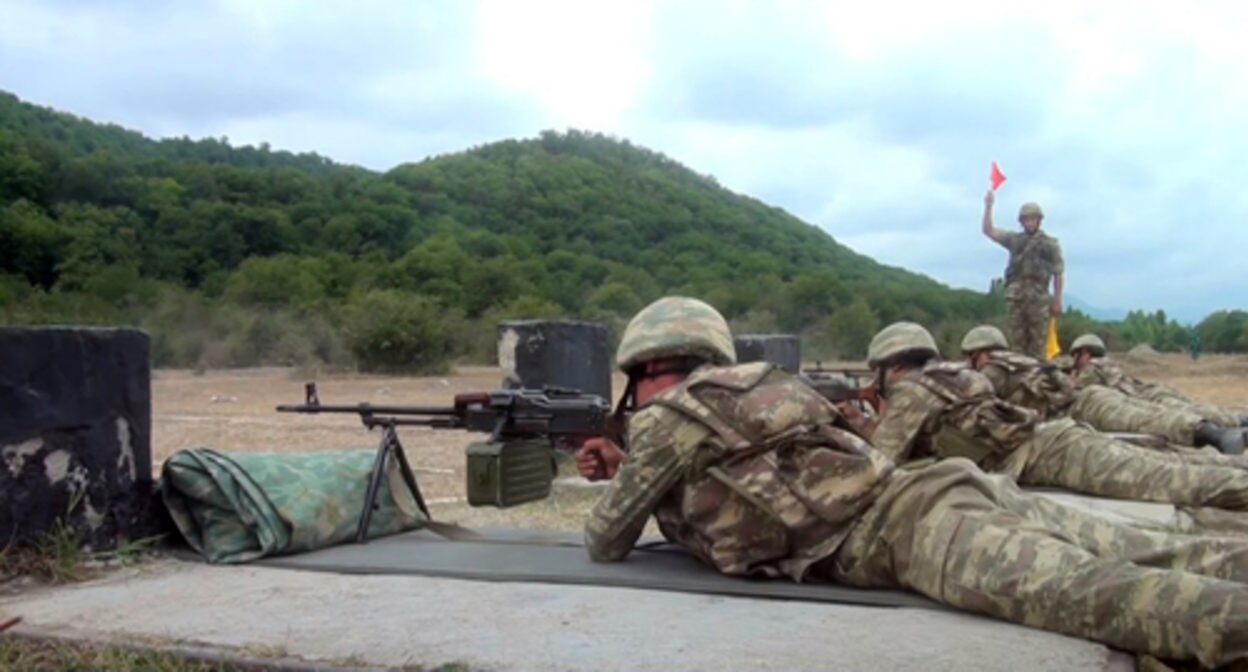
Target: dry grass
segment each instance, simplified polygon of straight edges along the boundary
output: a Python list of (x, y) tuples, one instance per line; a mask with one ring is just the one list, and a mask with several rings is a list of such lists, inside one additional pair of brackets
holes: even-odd
[[(225, 451), (291, 450), (296, 451), (375, 447), (378, 436), (364, 429), (354, 414), (307, 415), (278, 413), (273, 409), (278, 404), (302, 402), (304, 377), (289, 368), (212, 371), (199, 375), (189, 371), (158, 371), (153, 380), (153, 451), (156, 471), (166, 458), (180, 450), (204, 446)], [(558, 487), (552, 499), (507, 510), (473, 509), (455, 501), (464, 498), (464, 447), (484, 436), (452, 430), (402, 428), (399, 433), (435, 516), (479, 526), (516, 526), (554, 530), (579, 530), (599, 490)], [(429, 377), (401, 377), (321, 374), (316, 377), (322, 404), (350, 404), (360, 402), (448, 406), (456, 393), (496, 389), (502, 379), (501, 371), (493, 367), (461, 367), (454, 375)], [(1248, 408), (1248, 356), (1207, 355), (1194, 362), (1186, 356), (1174, 354), (1131, 356), (1114, 356), (1126, 369), (1146, 379), (1169, 383), (1197, 398), (1235, 408)], [(855, 368), (862, 365), (856, 362), (824, 362), (828, 368)], [(617, 374), (613, 388), (617, 395), (623, 390), (624, 380)]]
[[(308, 669), (301, 661), (281, 660), (266, 661), (261, 658), (285, 658), (285, 652), (241, 651), (241, 656), (230, 655), (226, 652), (209, 650), (179, 650), (175, 647), (136, 643), (132, 645), (90, 643), (28, 637), (13, 637), (0, 635), (0, 669), (9, 672), (29, 672), (51, 670), (106, 670), (122, 672), (281, 672)], [(338, 669), (365, 668), (374, 670), (383, 669), (407, 672), (467, 672), (470, 668), (460, 663), (451, 663), (430, 667), (419, 665), (385, 668), (369, 665), (361, 656), (332, 661), (330, 665)]]
[(16, 672), (43, 670), (101, 670), (171, 672), (179, 671), (196, 672), (250, 672), (267, 668), (257, 667), (246, 667), (225, 663), (212, 663), (161, 652), (153, 652), (110, 645), (100, 647), (77, 645), (42, 640), (22, 638), (2, 638), (0, 642), (0, 669)]

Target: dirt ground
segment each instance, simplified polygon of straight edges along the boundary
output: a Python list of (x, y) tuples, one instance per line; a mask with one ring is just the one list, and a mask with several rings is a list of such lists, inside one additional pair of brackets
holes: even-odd
[[(365, 430), (356, 414), (303, 414), (275, 412), (276, 405), (303, 403), (305, 378), (293, 369), (267, 368), (259, 369), (211, 371), (198, 375), (191, 371), (159, 370), (153, 376), (153, 462), (157, 475), (164, 460), (179, 450), (203, 447), (224, 451), (297, 451), (376, 447), (378, 433)], [(485, 435), (459, 431), (409, 427), (400, 429), (400, 437), (435, 516), (477, 525), (520, 525), (549, 529), (578, 529), (599, 490), (569, 481), (550, 500), (509, 510), (471, 509), (464, 504), (464, 447)], [(415, 405), (451, 405), (454, 394), (497, 389), (503, 377), (499, 369), (491, 367), (461, 367), (452, 375), (441, 377), (395, 377), (352, 375), (317, 376), (321, 404), (353, 404), (361, 402)], [(1205, 355), (1195, 362), (1185, 355), (1163, 354), (1136, 356), (1123, 354), (1112, 357), (1129, 371), (1145, 380), (1165, 382), (1198, 399), (1238, 409), (1248, 409), (1248, 356)], [(617, 396), (623, 389), (625, 380), (617, 375), (613, 389)], [(834, 366), (854, 367), (861, 363), (843, 363)], [(571, 465), (566, 463), (564, 473), (572, 475)]]

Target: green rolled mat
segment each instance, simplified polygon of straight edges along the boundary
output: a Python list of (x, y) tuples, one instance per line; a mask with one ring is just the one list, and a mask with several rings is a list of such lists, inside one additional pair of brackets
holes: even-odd
[[(162, 500), (186, 542), (212, 564), (245, 563), (263, 557), (303, 553), (339, 544), (355, 536), (377, 451), (369, 449), (307, 452), (225, 453), (203, 447), (179, 451), (162, 465)], [(367, 536), (374, 539), (425, 526), (426, 520), (399, 477), (393, 457), (381, 482)]]

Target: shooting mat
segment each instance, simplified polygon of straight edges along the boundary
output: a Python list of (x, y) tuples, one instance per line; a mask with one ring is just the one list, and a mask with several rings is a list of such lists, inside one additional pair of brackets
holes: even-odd
[(590, 560), (578, 535), (507, 529), (474, 530), (485, 537), (485, 541), (450, 541), (424, 529), (372, 540), (365, 544), (348, 543), (300, 554), (266, 557), (250, 564), (273, 567), (350, 574), (397, 574), (498, 582), (528, 582), (658, 590), (745, 597), (797, 600), (873, 606), (945, 608), (937, 603), (917, 594), (902, 591), (857, 589), (825, 584), (798, 584), (785, 580), (754, 580), (727, 577), (703, 565), (680, 548), (657, 539), (644, 542), (622, 563), (595, 563)]

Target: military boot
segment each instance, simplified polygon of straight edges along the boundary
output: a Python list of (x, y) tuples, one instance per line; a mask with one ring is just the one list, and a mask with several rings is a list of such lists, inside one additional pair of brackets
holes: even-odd
[(1227, 429), (1210, 422), (1200, 422), (1195, 429), (1195, 442), (1197, 446), (1212, 445), (1225, 455), (1240, 455), (1244, 453), (1245, 447), (1245, 437), (1243, 428), (1235, 428)]

